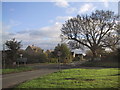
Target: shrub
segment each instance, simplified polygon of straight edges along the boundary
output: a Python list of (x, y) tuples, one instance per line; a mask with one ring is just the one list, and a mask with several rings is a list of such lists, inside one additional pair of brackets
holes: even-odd
[(58, 62), (58, 58), (49, 58), (49, 62), (52, 63), (57, 63)]

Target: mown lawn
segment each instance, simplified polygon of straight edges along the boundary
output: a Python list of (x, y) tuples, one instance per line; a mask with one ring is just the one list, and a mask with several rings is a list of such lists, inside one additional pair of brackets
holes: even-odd
[(118, 77), (119, 79), (120, 77), (120, 69), (116, 68), (108, 68), (106, 69), (68, 69), (53, 73), (36, 79), (29, 81), (28, 81), (17, 86), (14, 88), (120, 88), (119, 83)]
[(7, 69), (2, 69), (2, 74), (17, 73), (18, 72), (29, 71), (34, 69), (31, 67), (25, 66), (27, 67), (20, 67)]

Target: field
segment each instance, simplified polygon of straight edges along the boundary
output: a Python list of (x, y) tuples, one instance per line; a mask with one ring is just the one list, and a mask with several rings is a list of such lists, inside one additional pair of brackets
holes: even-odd
[(28, 66), (24, 67), (20, 67), (7, 69), (2, 69), (2, 74), (17, 73), (18, 72), (29, 71), (34, 69), (31, 67), (26, 67)]
[(118, 78), (120, 78), (120, 69), (118, 68), (113, 68), (97, 69), (82, 69), (76, 68), (78, 69), (68, 69), (57, 72), (41, 77), (35, 79), (30, 81), (25, 82), (15, 87), (16, 88), (120, 88), (119, 84), (118, 80), (119, 82)]

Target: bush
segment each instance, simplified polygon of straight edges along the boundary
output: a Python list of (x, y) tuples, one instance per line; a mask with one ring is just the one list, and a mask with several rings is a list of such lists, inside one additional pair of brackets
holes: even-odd
[(26, 53), (28, 52), (22, 51), (24, 52), (19, 52), (22, 53), (24, 58), (27, 58), (27, 63), (41, 63), (48, 62), (48, 61), (47, 57), (45, 53), (41, 53), (39, 52), (32, 54)]
[(52, 63), (57, 63), (58, 62), (58, 58), (49, 58), (49, 62)]
[(111, 61), (114, 62), (118, 61), (118, 57), (119, 55), (117, 49), (116, 51), (110, 52), (103, 55), (101, 59), (101, 60), (105, 61), (103, 60), (107, 61)]
[(72, 58), (71, 60), (71, 54), (70, 50), (66, 44), (60, 44), (62, 45), (58, 44), (55, 48), (54, 53), (54, 55), (57, 59), (58, 57), (58, 53), (60, 53), (59, 57), (60, 55), (60, 62), (62, 63), (66, 63), (71, 62)]
[(39, 54), (40, 55), (36, 58), (38, 58), (40, 63), (43, 63), (48, 62), (47, 56), (43, 53)]
[(74, 56), (73, 61), (79, 61), (81, 59), (79, 57), (75, 57)]

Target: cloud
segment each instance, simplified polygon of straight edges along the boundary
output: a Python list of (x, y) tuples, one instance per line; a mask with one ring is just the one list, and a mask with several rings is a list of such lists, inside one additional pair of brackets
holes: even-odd
[(0, 51), (2, 48), (2, 22), (0, 22)]
[(11, 33), (10, 34), (11, 29), (16, 26), (20, 25), (21, 23), (12, 19), (10, 21), (9, 19), (9, 24), (7, 25), (3, 23), (2, 22), (2, 27), (1, 32), (3, 33), (0, 33), (0, 34), (2, 37), (2, 41), (3, 43), (7, 40), (11, 38), (13, 38), (11, 37), (15, 34)]
[(68, 8), (66, 11), (67, 14), (71, 14), (77, 11), (77, 8), (71, 7), (72, 8)]
[(21, 23), (12, 19), (10, 19), (8, 23), (10, 24), (7, 25), (3, 23), (2, 26), (3, 31), (9, 30), (14, 27), (20, 25)]
[(109, 6), (109, 4), (108, 0), (102, 0), (104, 4), (104, 5), (107, 9)]
[(20, 25), (21, 23), (17, 21), (11, 19), (10, 21), (9, 19), (9, 24), (5, 25), (7, 24), (2, 23), (2, 30), (0, 27), (0, 37), (2, 38), (1, 41), (0, 45), (1, 43), (0, 51), (2, 48), (2, 44), (6, 42), (6, 40), (8, 40), (14, 38), (13, 36), (16, 34), (12, 33), (11, 34), (11, 29), (16, 26)]
[(65, 8), (69, 6), (68, 2), (65, 0), (56, 0), (55, 4), (56, 6)]
[(73, 18), (73, 16), (57, 16), (57, 18), (56, 16), (54, 20), (49, 20), (49, 22), (54, 24), (55, 22), (55, 24), (59, 23), (63, 23), (67, 20), (71, 18)]
[(49, 26), (38, 29), (34, 30), (31, 30), (31, 32), (29, 32), (30, 36), (33, 37), (48, 38), (58, 38), (60, 34), (60, 31), (62, 24), (58, 22), (56, 22), (53, 26)]
[(89, 4), (85, 4), (82, 6), (81, 7), (79, 11), (77, 12), (81, 14), (88, 12), (88, 11), (92, 11), (97, 7), (92, 6), (94, 5), (90, 3)]
[[(41, 47), (41, 48), (46, 49), (53, 49), (59, 42), (60, 44), (61, 39), (60, 38), (61, 31), (60, 30), (62, 26), (62, 22), (71, 18), (73, 17), (71, 16), (57, 16), (54, 21), (54, 25), (50, 26), (48, 26), (37, 29), (24, 31), (23, 35), (24, 34), (28, 34), (28, 36), (27, 35), (19, 36), (20, 37), (26, 38), (24, 36), (28, 37), (29, 40), (30, 40), (29, 43), (30, 44), (34, 44)], [(18, 37), (18, 35), (15, 36)], [(28, 40), (25, 41), (28, 42)], [(53, 23), (53, 20), (52, 21)]]
[(49, 20), (50, 23), (53, 23), (55, 21), (53, 20)]
[(8, 25), (9, 26), (4, 25), (3, 27), (2, 25), (2, 29), (0, 34), (2, 38), (2, 43), (5, 43), (6, 40), (11, 39), (14, 34), (9, 32), (11, 31), (9, 30), (13, 27), (11, 27)]
[(54, 25), (50, 26), (48, 26), (36, 29), (23, 30), (23, 31), (15, 33), (10, 33), (10, 31), (8, 30), (4, 32), (4, 38), (5, 42), (7, 40), (13, 39), (11, 38), (16, 38), (16, 40), (20, 41), (22, 40), (23, 47), (24, 49), (29, 45), (35, 44), (35, 45), (40, 47), (46, 50), (47, 49), (54, 49), (55, 46), (59, 43), (60, 43), (60, 36), (61, 32), (60, 30), (62, 26), (62, 23), (58, 22), (57, 21)]
[(62, 26), (63, 21), (67, 20), (73, 17), (69, 16), (58, 16), (54, 19), (56, 20), (51, 20), (52, 23), (55, 23), (53, 25), (40, 28), (28, 29), (23, 30), (16, 32), (12, 33), (11, 30), (13, 27), (19, 25), (19, 23), (16, 24), (14, 20), (10, 20), (9, 25), (5, 25), (4, 23), (3, 27), (3, 31), (5, 31), (1, 34), (3, 34), (4, 41), (9, 40), (13, 38), (16, 38), (16, 40), (20, 41), (22, 40), (23, 47), (24, 49), (29, 45), (35, 44), (35, 45), (40, 47), (44, 49), (54, 49), (55, 46), (59, 43), (60, 43), (60, 39), (61, 41), (60, 36), (61, 32), (60, 30)]
[(56, 21), (61, 22), (61, 21), (65, 21), (73, 17), (71, 16), (57, 16), (56, 19)]

